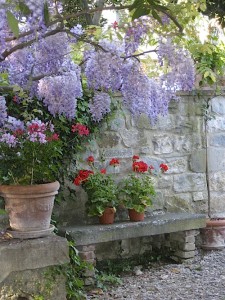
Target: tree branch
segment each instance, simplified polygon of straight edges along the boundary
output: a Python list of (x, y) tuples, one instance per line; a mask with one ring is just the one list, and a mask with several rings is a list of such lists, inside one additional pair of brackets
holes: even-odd
[[(8, 50), (6, 50), (1, 54), (0, 58), (0, 62), (4, 61), (6, 57), (7, 57), (11, 54), (16, 51), (24, 48), (31, 45), (38, 40), (36, 39), (38, 38), (34, 38), (29, 41), (21, 43), (15, 46)], [(62, 28), (60, 27), (46, 33), (43, 37), (45, 38), (49, 36), (54, 35), (60, 32), (62, 32)]]
[(159, 50), (155, 49), (154, 50), (150, 50), (144, 51), (140, 53), (127, 56), (123, 57), (120, 57), (125, 59), (133, 57), (138, 57), (145, 54), (150, 53), (156, 52)]

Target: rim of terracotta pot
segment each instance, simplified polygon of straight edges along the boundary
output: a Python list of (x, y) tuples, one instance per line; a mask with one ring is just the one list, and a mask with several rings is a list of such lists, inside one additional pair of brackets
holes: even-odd
[(221, 219), (217, 218), (219, 219), (210, 219), (206, 220), (206, 227), (218, 227), (225, 226), (225, 219), (223, 219), (225, 218)]
[(57, 181), (55, 181), (53, 182), (41, 184), (29, 185), (0, 185), (0, 192), (1, 196), (4, 196), (4, 194), (14, 194), (12, 193), (21, 194), (27, 194), (31, 193), (31, 194), (42, 191), (42, 193), (51, 192), (57, 191), (59, 189), (60, 185), (61, 184)]

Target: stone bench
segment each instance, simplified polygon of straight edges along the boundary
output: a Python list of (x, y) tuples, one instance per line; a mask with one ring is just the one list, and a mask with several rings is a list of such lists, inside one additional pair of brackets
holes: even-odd
[(147, 217), (141, 222), (129, 222), (131, 221), (118, 222), (108, 225), (86, 225), (65, 227), (61, 228), (61, 232), (65, 233), (66, 232), (71, 236), (80, 252), (81, 257), (94, 264), (96, 259), (95, 250), (96, 244), (122, 240), (166, 234), (168, 238), (167, 243), (170, 248), (174, 248), (173, 254), (173, 258), (177, 260), (185, 260), (194, 257), (195, 253), (195, 238), (198, 233), (200, 228), (204, 228), (206, 225), (206, 217), (204, 214), (182, 213), (165, 213), (163, 214)]

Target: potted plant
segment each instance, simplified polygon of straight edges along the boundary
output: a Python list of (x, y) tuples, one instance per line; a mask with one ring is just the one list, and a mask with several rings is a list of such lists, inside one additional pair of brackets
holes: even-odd
[[(118, 202), (117, 191), (117, 186), (114, 181), (111, 175), (106, 174), (106, 169), (97, 170), (94, 166), (94, 156), (89, 156), (87, 160), (90, 167), (90, 169), (85, 169), (79, 170), (77, 175), (74, 180), (74, 184), (83, 188), (87, 194), (88, 198), (86, 204), (87, 212), (89, 216), (98, 216), (100, 224), (112, 224), (114, 221), (114, 216), (116, 211), (116, 207)], [(114, 162), (119, 163), (117, 159), (113, 159), (110, 161), (110, 165), (114, 164)]]
[(57, 163), (61, 156), (61, 150), (62, 144), (57, 133), (54, 132), (54, 126), (49, 122), (45, 123), (37, 119), (25, 122), (19, 120), (13, 117), (8, 117), (0, 128), (0, 179), (1, 183), (0, 188), (0, 195), (5, 199), (5, 208), (9, 215), (10, 233), (14, 238), (33, 238), (46, 235), (53, 231), (54, 227), (50, 225), (51, 216), (54, 202), (54, 196), (58, 193), (59, 183), (56, 179), (58, 168)]
[[(139, 161), (139, 156), (135, 155), (134, 154), (132, 168), (134, 173), (128, 175), (128, 177), (122, 180), (120, 184), (120, 200), (122, 205), (128, 209), (129, 217), (131, 221), (140, 221), (144, 220), (145, 214), (144, 214), (146, 207), (152, 206), (152, 200), (156, 193), (152, 179), (152, 174), (153, 166), (149, 166), (143, 161)], [(160, 166), (161, 171), (164, 172), (168, 170), (168, 166), (162, 163)]]

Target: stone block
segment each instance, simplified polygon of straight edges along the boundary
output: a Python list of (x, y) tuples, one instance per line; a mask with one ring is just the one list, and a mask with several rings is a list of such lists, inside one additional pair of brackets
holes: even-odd
[(82, 252), (87, 251), (95, 251), (95, 245), (85, 245), (87, 246), (83, 246), (81, 251), (84, 251)]
[(93, 252), (79, 252), (79, 255), (82, 260), (89, 261), (95, 259), (95, 253)]
[(195, 251), (186, 251), (178, 250), (173, 254), (176, 256), (183, 259), (189, 259), (194, 257), (195, 255)]
[(69, 262), (69, 255), (68, 244), (66, 239), (55, 235), (52, 235), (47, 237), (27, 240), (22, 240), (14, 239), (6, 241), (0, 242), (0, 264), (1, 268), (0, 277), (0, 283), (11, 274), (9, 273), (23, 271), (27, 270), (38, 269), (51, 266), (64, 264)]
[(126, 149), (120, 148), (122, 149), (104, 149), (104, 154), (105, 158), (115, 158), (113, 157), (120, 158), (132, 158), (133, 154), (133, 150), (131, 149)]
[(206, 170), (206, 150), (204, 149), (198, 149), (200, 150), (193, 151), (190, 157), (190, 170), (197, 173), (204, 173)]
[(211, 99), (211, 106), (212, 112), (217, 114), (220, 115), (225, 115), (225, 97), (223, 96), (218, 96)]
[(207, 201), (208, 197), (208, 196), (207, 192), (194, 192), (192, 193), (193, 199), (193, 201)]
[(211, 172), (219, 172), (224, 170), (225, 168), (225, 153), (224, 148), (222, 148), (210, 147), (212, 146), (208, 147), (208, 171)]
[(182, 243), (184, 244), (179, 244), (179, 249), (185, 251), (194, 251), (196, 247), (195, 248), (195, 243)]
[(209, 136), (209, 145), (213, 147), (218, 147), (225, 148), (225, 134), (223, 133), (214, 133), (214, 134)]
[(169, 167), (169, 171), (168, 169), (167, 174), (178, 174), (186, 172), (188, 169), (188, 162), (186, 157), (177, 157), (175, 158), (169, 158), (167, 159), (167, 163)]
[(54, 267), (47, 267), (45, 268), (36, 269), (30, 270), (25, 270), (11, 273), (0, 285), (0, 300), (17, 300), (21, 299), (28, 300), (34, 299), (57, 300), (66, 300), (66, 288), (65, 277), (57, 272), (59, 271), (54, 270)]
[(95, 279), (91, 277), (87, 278), (85, 278), (84, 281), (84, 285), (86, 286), (90, 286), (95, 284)]
[(174, 177), (174, 183), (173, 188), (175, 192), (180, 192), (178, 193), (185, 192), (202, 191), (206, 190), (206, 179), (205, 174), (199, 173), (188, 173), (184, 174), (176, 175)]
[(157, 154), (165, 154), (172, 153), (173, 151), (173, 136), (171, 135), (162, 135), (158, 134), (160, 135), (154, 135), (152, 142), (153, 142), (154, 149), (154, 153)]

